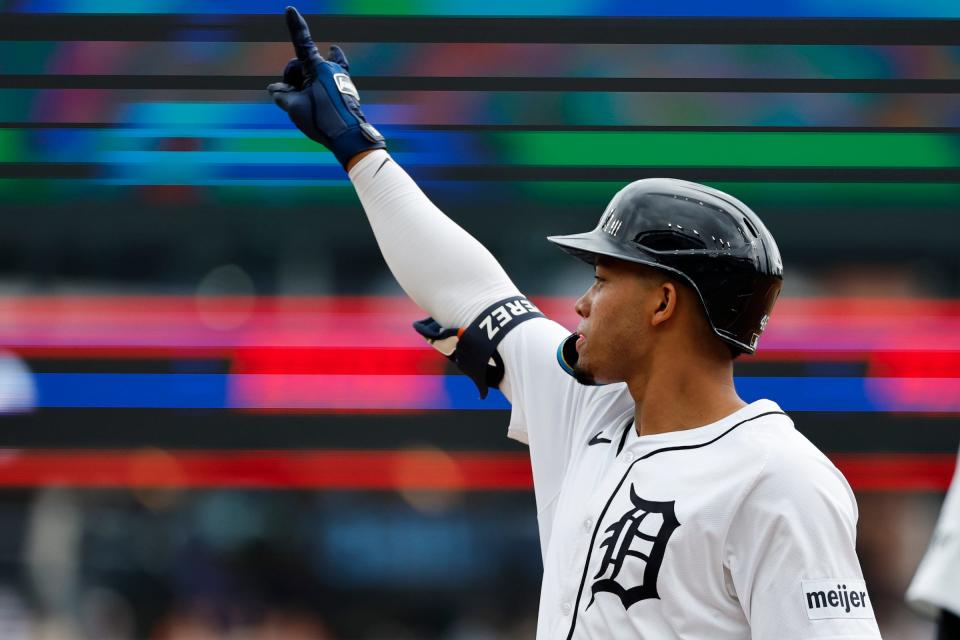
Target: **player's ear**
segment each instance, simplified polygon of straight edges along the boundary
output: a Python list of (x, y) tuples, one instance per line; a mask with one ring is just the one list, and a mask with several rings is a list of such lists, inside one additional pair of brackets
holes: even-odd
[(653, 290), (653, 302), (655, 306), (651, 319), (651, 323), (654, 327), (665, 322), (673, 316), (676, 310), (677, 298), (677, 288), (675, 284), (667, 279), (659, 283)]

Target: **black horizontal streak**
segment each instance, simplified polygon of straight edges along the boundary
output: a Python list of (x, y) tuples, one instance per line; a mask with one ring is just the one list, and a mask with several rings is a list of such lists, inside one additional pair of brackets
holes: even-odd
[(446, 411), (408, 414), (284, 413), (253, 413), (217, 410), (115, 409), (43, 409), (32, 413), (0, 415), (0, 447), (22, 447), (88, 449), (105, 448), (158, 447), (177, 449), (233, 449), (260, 448), (297, 449), (310, 448), (397, 449), (426, 444), (452, 449), (479, 450), (522, 450), (521, 445), (507, 439), (501, 431), (490, 426), (508, 422), (508, 411)]
[[(960, 45), (960, 20), (822, 19), (614, 17), (554, 17), (524, 18), (341, 16), (307, 16), (315, 40), (319, 42), (500, 43), (713, 44), (801, 44)], [(90, 14), (55, 15), (41, 14), (6, 14), (0, 22), (0, 38), (10, 40), (164, 41), (197, 41), (288, 42), (288, 37), (281, 13), (264, 15), (191, 15), (147, 14), (138, 15)]]
[[(673, 93), (867, 93), (890, 94), (960, 94), (960, 79), (848, 79), (826, 78), (705, 78), (557, 77), (452, 77), (430, 76), (355, 76), (356, 83), (363, 90), (391, 91), (512, 92), (609, 92), (632, 93), (660, 92)], [(94, 89), (117, 90), (261, 90), (278, 78), (273, 76), (199, 75), (39, 75), (9, 74), (0, 76), (0, 89)]]
[[(500, 427), (509, 421), (509, 411), (442, 411), (384, 414), (318, 414), (252, 413), (215, 410), (116, 409), (42, 409), (33, 413), (0, 415), (0, 447), (99, 449), (155, 446), (174, 449), (299, 449), (303, 448), (390, 449), (426, 444), (453, 450), (526, 450), (520, 445), (504, 437)], [(957, 451), (949, 417), (913, 414), (796, 412), (791, 415), (799, 430), (828, 452), (887, 452), (944, 453)]]
[(0, 168), (0, 178), (35, 179), (79, 179), (96, 177), (98, 173), (98, 165), (74, 163), (1, 163)]

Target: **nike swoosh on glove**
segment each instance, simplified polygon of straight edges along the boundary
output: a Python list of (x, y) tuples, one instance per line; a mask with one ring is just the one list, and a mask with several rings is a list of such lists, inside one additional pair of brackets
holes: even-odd
[(328, 148), (345, 168), (352, 157), (363, 151), (386, 148), (384, 138), (366, 119), (360, 108), (359, 95), (348, 74), (349, 64), (342, 50), (336, 45), (331, 46), (328, 60), (320, 56), (305, 21), (295, 7), (286, 7), (285, 17), (296, 57), (290, 60), (283, 72), (283, 82), (272, 83), (266, 88), (274, 102), (286, 112), (291, 120), (304, 134)]

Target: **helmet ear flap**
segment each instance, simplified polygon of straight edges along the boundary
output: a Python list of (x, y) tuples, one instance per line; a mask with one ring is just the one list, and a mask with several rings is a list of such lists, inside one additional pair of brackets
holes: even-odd
[(583, 385), (592, 386), (598, 386), (598, 383), (590, 376), (576, 367), (579, 357), (576, 347), (576, 343), (580, 335), (574, 332), (562, 341), (558, 347), (557, 352), (557, 360), (562, 369)]

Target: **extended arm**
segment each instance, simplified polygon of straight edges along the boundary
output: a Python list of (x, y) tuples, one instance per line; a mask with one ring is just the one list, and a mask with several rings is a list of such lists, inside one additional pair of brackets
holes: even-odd
[[(349, 172), (389, 268), (407, 294), (434, 318), (428, 323), (418, 323), (418, 330), (469, 374), (485, 396), (487, 386), (497, 384), (504, 368), (494, 352), (498, 343), (512, 328), (541, 314), (525, 300), (518, 300), (519, 292), (490, 253), (478, 242), (435, 207), (411, 179), (386, 153), (384, 137), (367, 121), (360, 108), (360, 96), (349, 75), (349, 64), (343, 51), (333, 45), (327, 60), (320, 56), (303, 18), (292, 6), (287, 8), (286, 19), (296, 55), (284, 69), (283, 81), (269, 85), (268, 93), (304, 134), (329, 148)], [(452, 342), (457, 345), (455, 353), (443, 343)], [(487, 370), (488, 360), (494, 371)]]

